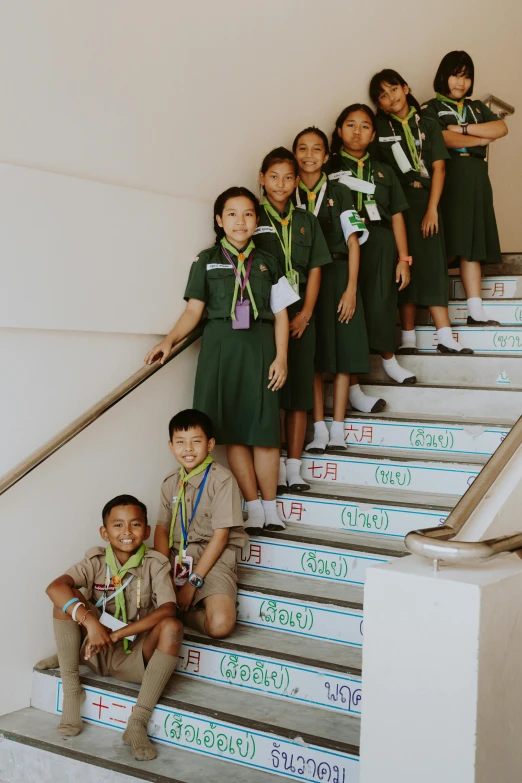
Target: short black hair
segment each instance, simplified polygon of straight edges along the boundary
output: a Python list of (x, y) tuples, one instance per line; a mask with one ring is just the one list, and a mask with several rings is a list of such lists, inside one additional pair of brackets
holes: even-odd
[(144, 503), (133, 496), (128, 494), (123, 494), (115, 497), (106, 503), (102, 511), (102, 515), (103, 525), (106, 526), (106, 522), (111, 512), (115, 507), (133, 505), (139, 507), (143, 513), (145, 524), (148, 524), (147, 509)]
[(213, 430), (213, 422), (207, 414), (196, 409), (186, 409), (176, 414), (169, 422), (169, 439), (172, 441), (173, 436), (176, 431), (186, 431), (191, 428), (200, 427), (203, 431), (209, 440), (214, 437)]
[(288, 149), (284, 147), (278, 147), (269, 152), (262, 161), (260, 172), (264, 175), (272, 165), (276, 165), (280, 163), (287, 162), (291, 163), (294, 168), (295, 176), (298, 176), (299, 170), (297, 161), (293, 153)]
[[(406, 80), (396, 71), (392, 69), (383, 69), (383, 70), (375, 74), (370, 81), (369, 92), (371, 98), (375, 105), (379, 106), (378, 99), (382, 91), (382, 84), (385, 83), (391, 85), (409, 86)], [(411, 103), (420, 113), (420, 105), (411, 92), (410, 91), (407, 97), (408, 103)]]
[(376, 119), (375, 114), (371, 108), (368, 105), (360, 103), (355, 103), (345, 107), (336, 120), (335, 127), (332, 135), (331, 148), (333, 153), (338, 153), (342, 146), (342, 142), (339, 136), (338, 131), (342, 126), (350, 114), (357, 111), (361, 111), (366, 113), (372, 125), (373, 131), (376, 131)]
[(318, 136), (323, 142), (325, 148), (325, 152), (328, 156), (330, 150), (329, 149), (329, 144), (328, 139), (325, 133), (320, 129), (314, 126), (310, 126), (298, 133), (293, 142), (292, 149), (294, 156), (297, 149), (298, 143), (302, 136), (309, 134), (314, 134)]
[(214, 229), (216, 236), (216, 241), (220, 242), (225, 235), (223, 227), (219, 226), (216, 219), (217, 214), (222, 217), (227, 201), (233, 198), (241, 197), (245, 197), (251, 200), (256, 216), (259, 217), (259, 199), (248, 189), (241, 186), (232, 186), (220, 194), (217, 198), (214, 204), (213, 214), (214, 224)]
[(462, 74), (471, 79), (471, 85), (465, 96), (469, 96), (473, 93), (474, 85), (474, 64), (469, 54), (462, 50), (456, 50), (450, 52), (443, 57), (436, 73), (433, 84), (435, 92), (443, 95), (447, 95), (449, 90), (448, 83), (449, 76), (456, 76)]

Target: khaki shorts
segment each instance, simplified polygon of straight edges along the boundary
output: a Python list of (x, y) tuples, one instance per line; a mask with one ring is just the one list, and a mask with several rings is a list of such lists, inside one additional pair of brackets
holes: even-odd
[[(203, 600), (212, 595), (229, 595), (235, 603), (237, 596), (237, 556), (235, 547), (226, 547), (215, 564), (205, 578), (205, 582), (202, 588), (196, 590), (192, 605), (193, 609)], [(205, 549), (202, 544), (192, 543), (187, 546), (187, 554), (193, 558), (193, 570), (197, 572), (197, 565)], [(171, 562), (173, 566), (177, 554), (172, 550), (171, 555)]]
[[(148, 631), (139, 635), (135, 641), (129, 644), (130, 653), (126, 655), (122, 641), (118, 642), (113, 648), (99, 653), (86, 661), (83, 656), (87, 642), (87, 637), (83, 641), (80, 653), (80, 664), (88, 666), (95, 673), (102, 676), (109, 676), (125, 682), (141, 683), (145, 672), (145, 665), (143, 657), (143, 647)], [(93, 606), (92, 611), (99, 618), (102, 613)]]

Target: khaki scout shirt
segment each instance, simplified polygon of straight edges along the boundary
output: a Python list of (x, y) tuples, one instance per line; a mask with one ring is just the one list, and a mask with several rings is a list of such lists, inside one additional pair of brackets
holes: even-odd
[[(177, 603), (170, 575), (170, 563), (162, 554), (152, 549), (148, 549), (139, 567), (129, 569), (128, 574), (135, 574), (134, 578), (124, 590), (127, 618), (129, 623), (137, 619), (137, 595), (138, 579), (141, 578), (140, 587), (140, 618), (144, 617), (163, 604), (170, 602)], [(76, 588), (85, 588), (87, 592), (87, 598), (94, 604), (103, 595), (106, 577), (106, 560), (104, 547), (95, 547), (87, 551), (84, 559), (64, 572), (73, 578)], [(117, 590), (111, 582), (108, 589), (106, 609), (109, 613), (114, 615), (116, 610), (115, 603), (111, 596)], [(116, 558), (117, 565), (121, 566)]]
[[(239, 489), (235, 479), (229, 470), (214, 462), (211, 468), (193, 520), (188, 533), (188, 542), (204, 544), (209, 542), (215, 529), (230, 528), (229, 537), (227, 546), (242, 548), (248, 541), (248, 536), (244, 529), (243, 517)], [(180, 473), (178, 468), (164, 480), (161, 489), (160, 510), (157, 524), (170, 531), (173, 509), (179, 489)], [(193, 508), (204, 473), (204, 471), (189, 480), (185, 488), (186, 510), (188, 520), (192, 516)], [(174, 549), (179, 550), (181, 535), (181, 527), (180, 512), (178, 511), (174, 533)]]

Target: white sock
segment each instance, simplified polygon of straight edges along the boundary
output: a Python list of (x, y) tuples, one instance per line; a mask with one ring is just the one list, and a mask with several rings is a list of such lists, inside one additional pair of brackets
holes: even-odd
[(328, 444), (329, 434), (325, 421), (314, 422), (314, 440), (306, 446), (305, 450), (316, 450), (324, 452)]
[(261, 500), (262, 507), (264, 512), (265, 520), (265, 528), (279, 530), (285, 530), (285, 525), (279, 517), (277, 511), (277, 507), (276, 500), (269, 501)]
[(467, 303), (468, 315), (474, 319), (478, 321), (487, 321), (488, 319), (483, 307), (483, 302), (481, 297), (473, 297), (467, 299)]
[(401, 330), (401, 347), (416, 347), (416, 334), (415, 329), (411, 330)]
[(302, 464), (301, 460), (287, 458), (286, 463), (286, 469), (287, 483), (289, 488), (296, 488), (311, 487), (301, 476), (300, 470)]
[(248, 517), (247, 521), (245, 524), (245, 528), (249, 530), (253, 530), (255, 529), (260, 531), (264, 527), (265, 521), (265, 514), (261, 500), (258, 499), (246, 502)]
[[(349, 395), (349, 400), (352, 407), (356, 410), (367, 413), (372, 412), (376, 404), (384, 402), (379, 398), (370, 396), (365, 394), (358, 383), (350, 386)], [(382, 410), (382, 403), (378, 408)]]
[(438, 342), (442, 344), (447, 347), (460, 352), (464, 346), (460, 345), (453, 337), (451, 327), (444, 327), (437, 330)]
[(278, 478), (278, 486), (285, 487), (287, 486), (287, 477), (286, 460), (284, 457), (280, 457), (279, 471)]
[(397, 382), (399, 383), (403, 383), (405, 379), (415, 377), (411, 372), (400, 366), (395, 356), (391, 357), (393, 358), (387, 359), (382, 358), (383, 367), (387, 375)]
[(344, 421), (336, 421), (334, 420), (331, 425), (328, 446), (340, 449), (346, 449), (345, 437), (344, 428)]

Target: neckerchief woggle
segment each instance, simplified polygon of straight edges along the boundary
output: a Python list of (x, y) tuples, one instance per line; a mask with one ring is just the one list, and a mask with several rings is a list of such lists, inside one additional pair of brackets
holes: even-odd
[[(364, 162), (370, 158), (370, 154), (367, 152), (363, 157), (359, 159), (352, 156), (345, 151), (341, 149), (341, 156), (357, 164), (357, 179), (364, 179)], [(359, 212), (362, 210), (363, 196), (362, 192), (357, 192), (357, 211)], [(368, 167), (368, 182), (370, 182), (371, 174), (371, 170), (369, 165)]]
[[(232, 304), (231, 313), (231, 319), (236, 321), (235, 310), (240, 288), (241, 288), (241, 301), (243, 301), (243, 294), (245, 286), (248, 292), (255, 320), (258, 316), (258, 311), (249, 281), (249, 270), (247, 274), (245, 267), (245, 260), (248, 259), (255, 248), (254, 242), (251, 239), (245, 250), (240, 253), (225, 237), (221, 239), (221, 244), (224, 252), (235, 273), (236, 279)], [(236, 269), (231, 258), (225, 252), (226, 250), (238, 259), (238, 265)], [(243, 274), (243, 285), (239, 285)]]
[(327, 179), (326, 174), (322, 173), (322, 175), (313, 189), (310, 189), (300, 180), (296, 189), (296, 198), (297, 206), (301, 208), (302, 204), (300, 197), (299, 188), (307, 193), (307, 210), (317, 216), (319, 213), (320, 209), (327, 187)]
[[(185, 531), (184, 522), (187, 518), (186, 510), (185, 491), (185, 486), (190, 479), (207, 470), (207, 476), (214, 458), (209, 454), (204, 461), (187, 475), (183, 466), (180, 467), (180, 481), (179, 488), (172, 515), (169, 537), (169, 548), (172, 549), (174, 542), (174, 533), (178, 509), (181, 505), (182, 535), (188, 535), (188, 528)], [(190, 526), (196, 510), (206, 479), (206, 475), (202, 481), (197, 499), (188, 527)], [(183, 551), (183, 546), (180, 546), (179, 553), (179, 561), (182, 565)], [(186, 548), (186, 542), (181, 542)]]
[[(282, 247), (285, 260), (285, 275), (292, 286), (294, 283), (294, 272), (291, 260), (291, 226), (292, 214), (294, 210), (293, 202), (289, 202), (289, 205), (287, 218), (282, 218), (278, 212), (274, 208), (266, 197), (262, 204), (271, 224), (274, 229)], [(281, 223), (282, 229), (282, 239), (274, 224), (272, 218)]]
[[(118, 569), (115, 556), (111, 546), (109, 545), (106, 550), (106, 563), (113, 578), (113, 584), (117, 587), (126, 574), (130, 569), (139, 567), (142, 563), (147, 548), (143, 543), (138, 550), (131, 556), (124, 566)], [(116, 610), (114, 615), (115, 619), (119, 618), (120, 612), (122, 622), (127, 623), (127, 616), (124, 592), (122, 589), (114, 595)], [(128, 649), (129, 641), (124, 637), (123, 644), (125, 653), (129, 655), (132, 651)], [(105, 588), (108, 589), (108, 584)]]
[(417, 150), (413, 134), (408, 121), (413, 117), (416, 117), (418, 133), (420, 152), (422, 152), (422, 142), (417, 115), (417, 110), (415, 107), (411, 107), (406, 117), (402, 119), (396, 115), (392, 114), (390, 116), (402, 125), (409, 152), (412, 160), (413, 166), (419, 174), (422, 170), (421, 157), (419, 152)]

